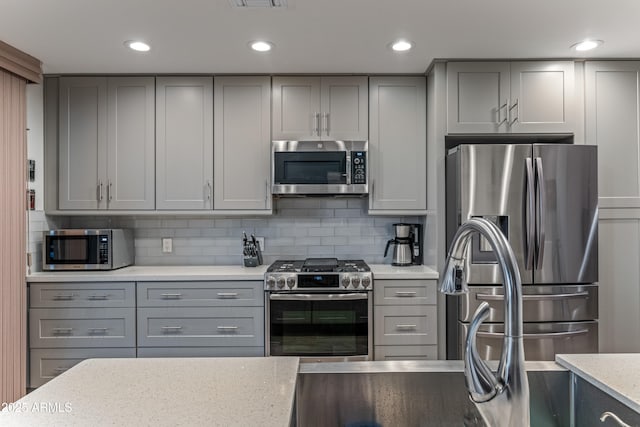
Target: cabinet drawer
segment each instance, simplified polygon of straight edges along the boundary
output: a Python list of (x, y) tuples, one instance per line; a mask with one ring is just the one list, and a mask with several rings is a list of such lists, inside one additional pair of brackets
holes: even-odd
[(140, 347), (138, 350), (138, 357), (147, 357), (151, 358), (156, 357), (264, 357), (264, 347), (259, 347)]
[(374, 309), (374, 341), (375, 345), (416, 345), (437, 344), (437, 339), (436, 333), (437, 327), (436, 318), (437, 312), (435, 306), (381, 306)]
[(407, 345), (405, 346), (375, 346), (375, 360), (437, 360), (437, 345)]
[(135, 307), (135, 283), (131, 282), (79, 282), (77, 283), (31, 283), (29, 289), (30, 307), (37, 308), (87, 307)]
[(218, 307), (214, 308), (142, 308), (138, 310), (138, 347), (206, 346), (264, 346), (264, 311), (262, 307)]
[(231, 281), (209, 282), (138, 282), (137, 287), (138, 307), (180, 307), (233, 306), (264, 306), (264, 300), (263, 281)]
[(90, 358), (136, 358), (136, 348), (92, 348), (90, 349), (32, 349), (30, 352), (30, 377), (29, 386), (33, 388), (40, 386), (74, 366), (83, 360)]
[(376, 280), (374, 286), (374, 301), (375, 305), (410, 305), (433, 304), (437, 304), (437, 281), (433, 280)]
[(68, 309), (30, 309), (29, 313), (30, 325), (30, 347), (37, 348), (130, 347), (135, 347), (135, 308), (92, 308), (88, 309), (70, 308)]

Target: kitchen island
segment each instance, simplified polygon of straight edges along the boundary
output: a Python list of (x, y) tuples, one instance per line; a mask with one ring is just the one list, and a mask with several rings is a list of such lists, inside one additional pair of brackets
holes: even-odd
[(4, 409), (0, 414), (0, 425), (21, 427), (52, 426), (218, 426), (249, 426), (254, 425), (280, 427), (289, 426), (293, 416), (295, 389), (299, 360), (294, 357), (262, 358), (172, 358), (150, 359), (91, 359), (83, 361), (67, 372), (10, 405), (3, 405)]

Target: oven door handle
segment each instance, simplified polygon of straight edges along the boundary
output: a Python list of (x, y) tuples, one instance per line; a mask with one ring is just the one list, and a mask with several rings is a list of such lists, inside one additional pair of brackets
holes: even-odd
[(345, 293), (341, 294), (269, 294), (269, 300), (288, 301), (323, 301), (346, 300), (364, 300), (368, 299), (368, 293)]

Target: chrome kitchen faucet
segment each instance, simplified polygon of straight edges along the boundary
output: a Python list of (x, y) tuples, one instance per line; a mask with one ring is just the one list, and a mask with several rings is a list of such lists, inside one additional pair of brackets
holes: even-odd
[(458, 295), (468, 292), (465, 271), (467, 247), (474, 233), (478, 233), (487, 239), (496, 256), (503, 278), (505, 323), (502, 353), (497, 371), (495, 375), (477, 353), (476, 336), (481, 323), (489, 316), (489, 305), (484, 301), (477, 309), (471, 322), (465, 344), (464, 359), (464, 373), (469, 394), (487, 425), (494, 427), (530, 427), (530, 417), (529, 386), (524, 364), (522, 306), (522, 287), (519, 269), (512, 248), (499, 228), (491, 222), (482, 218), (473, 218), (461, 224), (454, 237), (446, 262), (439, 289), (443, 294)]

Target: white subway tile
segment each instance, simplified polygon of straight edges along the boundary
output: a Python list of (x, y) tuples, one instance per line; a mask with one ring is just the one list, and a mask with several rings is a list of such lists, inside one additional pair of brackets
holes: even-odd
[(346, 236), (330, 236), (328, 237), (322, 237), (321, 240), (321, 245), (346, 245), (348, 241)]
[(334, 229), (330, 227), (323, 227), (325, 228), (319, 227), (312, 227), (314, 228), (309, 228), (307, 229), (309, 237), (310, 236), (332, 236), (334, 233)]

